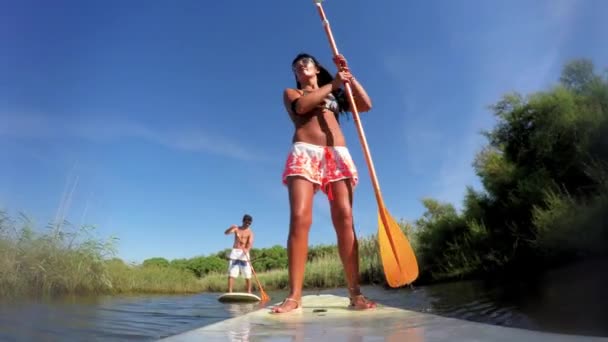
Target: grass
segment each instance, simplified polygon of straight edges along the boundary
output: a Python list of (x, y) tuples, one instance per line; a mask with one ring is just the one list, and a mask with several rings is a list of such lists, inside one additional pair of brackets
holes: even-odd
[(164, 293), (168, 294), (191, 293), (203, 292), (203, 288), (197, 277), (192, 274), (192, 272), (176, 268), (156, 266), (126, 265), (121, 259), (115, 259), (107, 262), (107, 270), (109, 281), (108, 292), (115, 293)]
[(50, 226), (43, 232), (36, 232), (31, 221), (21, 215), (17, 221), (11, 219), (4, 213), (0, 213), (0, 297), (54, 295), (99, 292), (104, 290), (109, 282), (108, 274), (105, 269), (104, 257), (113, 251), (111, 243), (101, 243), (89, 237), (91, 231), (90, 227), (84, 227), (77, 230), (70, 230), (66, 225)]
[[(35, 229), (34, 224), (23, 215), (14, 220), (0, 210), (0, 298), (53, 296), (86, 294), (151, 293), (176, 294), (205, 292), (224, 292), (227, 288), (227, 275), (225, 271), (210, 273), (199, 279), (190, 269), (164, 265), (131, 265), (115, 257), (115, 239), (103, 241), (95, 237), (93, 227), (75, 228), (68, 223), (47, 226), (43, 229)], [(534, 222), (537, 228), (537, 250), (543, 253), (564, 254), (566, 259), (572, 254), (585, 250), (592, 254), (600, 254), (604, 250), (608, 235), (605, 226), (608, 197), (605, 191), (584, 203), (574, 203), (566, 196), (550, 195), (547, 209), (535, 209)], [(425, 241), (446, 240), (440, 220), (417, 232), (412, 232), (412, 227), (406, 223), (400, 223), (419, 255), (422, 274), (429, 273), (425, 261), (438, 259), (434, 253), (442, 253), (448, 263), (440, 265), (441, 275), (430, 274), (433, 281), (440, 280), (444, 277), (458, 278), (476, 271), (480, 260), (471, 263), (471, 253), (479, 249), (479, 245), (466, 239), (454, 240), (438, 251), (423, 249)], [(334, 288), (347, 286), (337, 247), (334, 245), (313, 249), (307, 262), (304, 283), (305, 289)], [(385, 284), (376, 235), (359, 238), (360, 284)], [(265, 290), (283, 290), (288, 288), (288, 272), (285, 267), (258, 273), (258, 277)], [(244, 280), (240, 277), (235, 284), (235, 289), (244, 288)], [(473, 233), (480, 229), (475, 229), (473, 222), (467, 222), (468, 230)], [(581, 234), (580, 227), (591, 227), (585, 233)], [(259, 290), (254, 278), (253, 288)], [(477, 239), (475, 234), (464, 236)], [(429, 239), (420, 239), (425, 233)]]
[[(115, 239), (101, 241), (94, 236), (94, 228), (88, 226), (76, 228), (66, 222), (60, 225), (50, 225), (42, 229), (36, 229), (33, 222), (21, 214), (16, 220), (12, 219), (4, 212), (0, 212), (0, 298), (53, 296), (87, 294), (148, 293), (195, 293), (205, 291), (225, 291), (227, 286), (226, 273), (213, 273), (199, 279), (190, 271), (173, 267), (130, 265), (115, 257)], [(304, 287), (309, 288), (328, 288), (346, 286), (342, 266), (335, 246), (307, 263)], [(376, 240), (372, 237), (360, 239), (360, 271), (362, 283), (381, 281), (383, 276), (378, 256)], [(288, 287), (288, 276), (287, 269), (277, 269), (257, 274), (265, 289), (284, 289)], [(235, 286), (244, 286), (244, 281), (239, 277)], [(253, 288), (258, 288), (255, 280)]]
[(33, 223), (21, 214), (15, 221), (4, 212), (0, 212), (0, 298), (54, 296), (80, 294), (137, 293), (185, 293), (202, 291), (202, 286), (196, 277), (188, 271), (170, 268), (147, 267), (125, 264), (119, 259), (110, 258), (115, 254), (115, 239), (104, 241), (94, 238), (92, 227), (75, 228), (68, 223), (57, 225), (51, 225), (41, 230), (36, 230)]
[[(346, 284), (342, 264), (335, 249), (335, 251), (320, 256), (307, 262), (304, 281), (304, 288), (308, 289), (344, 287)], [(377, 253), (378, 249), (376, 240), (373, 236), (359, 239), (360, 265), (360, 278), (362, 284), (366, 284), (384, 281), (380, 261)], [(288, 288), (288, 272), (286, 268), (257, 273), (258, 278), (260, 282), (265, 290), (282, 290)], [(214, 292), (222, 292), (227, 290), (227, 273), (212, 273), (200, 279), (200, 283), (205, 291)], [(244, 280), (238, 278), (235, 283), (235, 290), (244, 289)], [(252, 280), (253, 288), (257, 290), (257, 284), (254, 277)]]

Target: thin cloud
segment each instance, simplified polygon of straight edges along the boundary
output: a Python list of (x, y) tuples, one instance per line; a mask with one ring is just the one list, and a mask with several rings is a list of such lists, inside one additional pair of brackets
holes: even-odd
[(156, 129), (141, 123), (124, 119), (110, 118), (88, 118), (84, 119), (78, 118), (70, 120), (65, 118), (57, 119), (45, 115), (25, 114), (14, 115), (6, 114), (0, 114), (0, 137), (24, 139), (75, 138), (95, 143), (110, 143), (118, 141), (131, 139), (144, 141), (178, 150), (196, 152), (209, 153), (246, 161), (250, 161), (263, 159), (265, 154), (253, 153), (252, 149), (218, 134), (209, 132), (199, 128), (172, 128)]
[(19, 138), (47, 138), (53, 136), (55, 133), (50, 127), (51, 122), (46, 118), (42, 116), (25, 114), (11, 115), (4, 113), (0, 113), (0, 137)]

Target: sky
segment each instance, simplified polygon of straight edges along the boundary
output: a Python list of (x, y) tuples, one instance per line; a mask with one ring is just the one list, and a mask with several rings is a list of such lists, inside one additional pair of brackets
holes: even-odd
[[(92, 225), (98, 238), (117, 237), (117, 257), (135, 263), (152, 257), (187, 258), (210, 254), (231, 246), (231, 239), (222, 232), (232, 224), (239, 224), (244, 213), (252, 214), (256, 248), (286, 244), (289, 222), (288, 190), (281, 184), (281, 175), (294, 130), (282, 103), (283, 89), (295, 86), (290, 63), (299, 52), (310, 52), (334, 72), (329, 45), (313, 1), (101, 1), (0, 1), (0, 209), (14, 217), (23, 212), (41, 228), (61, 217), (75, 225)], [(423, 214), (422, 198), (431, 197), (460, 208), (466, 187), (482, 188), (472, 166), (476, 154), (487, 142), (479, 132), (492, 128), (495, 119), (488, 107), (508, 92), (528, 93), (547, 89), (557, 83), (563, 63), (575, 58), (590, 58), (599, 70), (608, 67), (607, 20), (608, 2), (601, 0), (528, 0), (342, 1), (327, 0), (323, 4), (339, 49), (373, 101), (372, 111), (360, 115), (386, 206), (393, 217), (413, 221)], [(341, 121), (347, 142), (360, 173), (360, 182), (355, 191), (354, 216), (356, 232), (363, 237), (377, 232), (377, 204), (353, 119)], [(327, 198), (319, 193), (315, 198), (310, 245), (335, 243)]]

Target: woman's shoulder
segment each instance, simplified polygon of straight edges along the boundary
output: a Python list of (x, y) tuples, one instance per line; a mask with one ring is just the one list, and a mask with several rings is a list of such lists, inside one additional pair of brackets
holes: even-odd
[(290, 88), (286, 88), (283, 93), (283, 98), (286, 104), (290, 104), (291, 103), (300, 97), (304, 95), (303, 91), (299, 89)]
[(284, 94), (288, 95), (293, 94), (303, 95), (305, 92), (303, 90), (294, 88), (289, 88), (289, 87), (284, 89)]

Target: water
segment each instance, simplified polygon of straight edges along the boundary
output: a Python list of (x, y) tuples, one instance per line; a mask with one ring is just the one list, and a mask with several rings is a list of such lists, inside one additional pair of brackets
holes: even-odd
[(217, 302), (217, 294), (200, 294), (185, 296), (115, 296), (67, 298), (41, 302), (29, 302), (9, 303), (0, 305), (0, 341), (117, 341), (123, 340), (136, 341), (148, 341), (178, 333), (249, 312), (258, 308), (257, 304), (239, 305), (232, 304), (228, 305)]
[[(608, 336), (608, 296), (605, 290), (607, 278), (608, 261), (587, 263), (548, 273), (532, 281), (512, 283), (489, 287), (479, 282), (457, 282), (424, 287), (394, 290), (371, 286), (363, 288), (366, 294), (383, 304), (424, 312), (493, 324), (545, 331), (600, 336)], [(65, 298), (60, 300), (38, 301), (24, 301), (0, 304), (0, 341), (151, 341), (250, 312), (259, 308), (259, 304), (222, 304), (217, 301), (218, 292), (184, 296), (110, 296)], [(346, 296), (344, 288), (321, 291), (307, 291), (307, 294), (328, 293)], [(273, 303), (282, 300), (285, 292), (269, 292)]]

